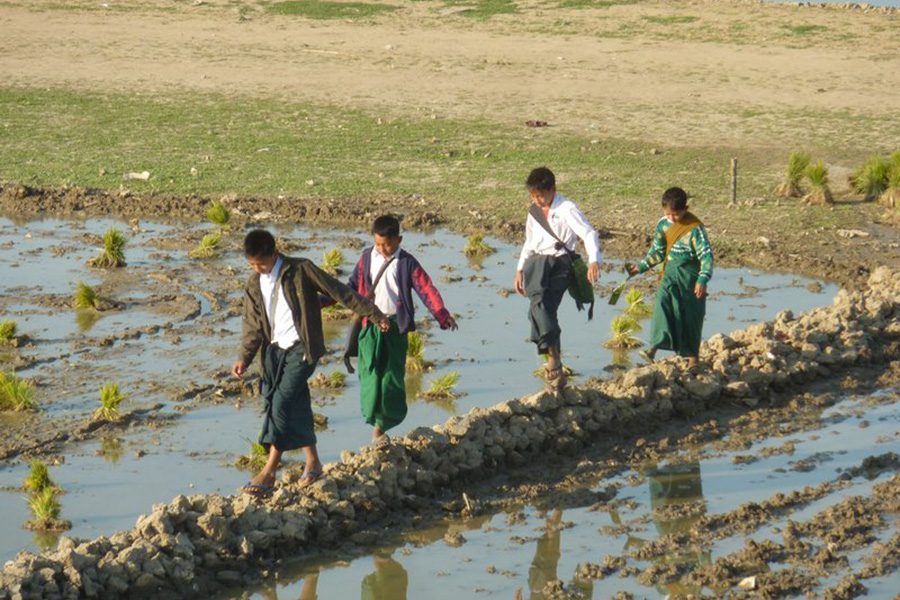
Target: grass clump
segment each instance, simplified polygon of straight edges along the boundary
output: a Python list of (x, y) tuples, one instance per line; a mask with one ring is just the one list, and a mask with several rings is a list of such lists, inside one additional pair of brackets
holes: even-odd
[(806, 175), (811, 187), (809, 194), (805, 196), (804, 200), (810, 204), (823, 205), (833, 203), (833, 198), (829, 186), (828, 170), (824, 162), (818, 161), (807, 168)]
[(57, 487), (49, 475), (47, 464), (38, 460), (33, 460), (30, 464), (30, 471), (28, 476), (24, 481), (24, 487), (28, 490), (34, 492), (41, 492), (46, 489), (51, 489)]
[(888, 184), (888, 179), (891, 168), (890, 164), (881, 156), (872, 156), (855, 172), (851, 175), (850, 180), (853, 187), (856, 192), (864, 195), (864, 201), (870, 201), (877, 199), (887, 190)]
[(645, 318), (651, 316), (653, 311), (652, 307), (644, 301), (644, 294), (636, 288), (631, 288), (626, 295), (626, 301), (629, 305), (625, 310), (626, 314), (636, 319)]
[(323, 0), (288, 0), (274, 3), (267, 5), (267, 11), (274, 14), (306, 17), (312, 19), (328, 20), (333, 19), (358, 19), (376, 16), (380, 14), (397, 10), (397, 6), (385, 4), (353, 2), (335, 2)]
[(776, 187), (775, 192), (779, 196), (787, 198), (792, 197), (799, 197), (803, 196), (803, 191), (800, 186), (811, 160), (811, 156), (806, 151), (800, 150), (795, 150), (789, 156), (787, 169), (784, 175), (782, 182)]
[(487, 256), (497, 251), (494, 248), (490, 246), (483, 241), (484, 235), (483, 233), (475, 233), (469, 237), (466, 245), (463, 250), (464, 254), (468, 256)]
[(452, 371), (447, 375), (433, 379), (430, 387), (424, 394), (425, 397), (432, 399), (451, 399), (459, 397), (459, 394), (455, 393), (454, 389), (458, 381), (458, 371)]
[(889, 169), (887, 177), (887, 185), (885, 190), (878, 199), (881, 203), (891, 208), (896, 208), (900, 200), (900, 150), (892, 155), (889, 164)]
[(321, 268), (326, 272), (333, 276), (339, 274), (339, 268), (344, 259), (342, 252), (339, 248), (335, 248), (324, 253), (323, 258), (323, 263)]
[(119, 407), (126, 397), (120, 390), (118, 384), (110, 382), (104, 385), (100, 391), (100, 406), (94, 414), (94, 418), (99, 420), (116, 421), (121, 418)]
[(190, 258), (213, 258), (218, 256), (221, 252), (223, 246), (220, 232), (214, 232), (204, 236), (197, 248), (191, 250), (188, 254)]
[(10, 344), (15, 342), (17, 331), (17, 322), (14, 320), (5, 320), (0, 323), (0, 343)]
[(693, 22), (699, 20), (699, 17), (693, 16), (668, 16), (664, 17), (658, 16), (644, 16), (644, 20), (651, 23), (666, 25), (673, 24), (684, 24)]
[(13, 372), (0, 372), (0, 409), (5, 410), (19, 411), (34, 410), (38, 407), (35, 400), (35, 388), (30, 382), (17, 378)]
[(205, 214), (207, 219), (212, 223), (223, 229), (229, 228), (230, 216), (231, 216), (230, 212), (221, 201), (216, 200), (212, 202), (211, 206), (207, 210)]
[(413, 331), (408, 334), (408, 341), (406, 361), (406, 371), (409, 373), (421, 373), (425, 370), (426, 364), (424, 357), (424, 337), (418, 332)]
[(604, 343), (604, 347), (616, 349), (627, 349), (639, 347), (644, 343), (633, 334), (641, 330), (641, 326), (636, 319), (628, 315), (619, 315), (612, 320), (611, 327), (612, 337)]
[(73, 302), (75, 309), (98, 309), (100, 302), (100, 297), (92, 287), (83, 282), (77, 282), (76, 289), (74, 296)]
[(251, 442), (251, 446), (248, 454), (239, 458), (238, 462), (240, 466), (258, 471), (265, 467), (269, 457), (269, 453), (263, 445), (258, 442)]
[(55, 491), (51, 488), (45, 488), (30, 497), (27, 502), (32, 512), (33, 519), (32, 524), (48, 524), (56, 521), (60, 513), (61, 508), (56, 498)]
[(321, 372), (309, 381), (310, 388), (329, 389), (335, 390), (338, 389), (343, 389), (346, 384), (346, 374), (340, 371), (334, 371), (326, 375)]
[(117, 268), (126, 266), (124, 250), (127, 240), (117, 229), (111, 228), (105, 234), (103, 240), (104, 246), (100, 253), (95, 257), (88, 261), (89, 266), (100, 268)]

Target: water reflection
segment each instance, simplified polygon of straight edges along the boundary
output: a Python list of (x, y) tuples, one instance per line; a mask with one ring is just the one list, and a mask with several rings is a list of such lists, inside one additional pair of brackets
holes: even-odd
[(121, 439), (117, 437), (104, 437), (101, 441), (101, 446), (98, 452), (107, 463), (114, 465), (120, 461), (123, 455), (123, 451)]
[(361, 600), (407, 600), (408, 576), (407, 571), (398, 561), (393, 558), (393, 549), (385, 549), (377, 552), (372, 558), (375, 571), (363, 578), (361, 585)]
[[(558, 595), (550, 592), (552, 588), (548, 588), (548, 584), (558, 581), (558, 565), (561, 555), (561, 537), (560, 533), (562, 517), (562, 512), (557, 510), (546, 519), (545, 533), (538, 541), (536, 545), (536, 551), (529, 570), (528, 582), (531, 600), (548, 600)], [(584, 598), (591, 598), (593, 594), (593, 580), (573, 577), (567, 588), (570, 595), (580, 596)]]
[[(699, 460), (684, 463), (672, 464), (661, 466), (653, 465), (645, 471), (648, 479), (651, 507), (655, 527), (660, 536), (686, 532), (706, 514), (706, 504), (703, 494), (701, 471)], [(662, 564), (688, 567), (692, 569), (711, 562), (711, 551), (697, 546), (679, 546), (677, 551), (665, 555), (655, 561)], [(702, 586), (683, 584), (680, 580), (665, 584), (661, 584), (656, 587), (661, 593), (676, 595), (699, 594)], [(648, 541), (629, 535), (626, 547), (643, 545)]]
[(101, 317), (100, 313), (95, 310), (90, 309), (86, 310), (76, 310), (76, 323), (81, 333), (85, 333), (89, 332)]

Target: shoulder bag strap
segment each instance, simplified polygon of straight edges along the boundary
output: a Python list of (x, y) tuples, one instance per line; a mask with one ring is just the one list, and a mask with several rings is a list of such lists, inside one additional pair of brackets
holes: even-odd
[(557, 241), (557, 249), (564, 249), (570, 257), (575, 253), (568, 249), (566, 245), (552, 229), (546, 217), (540, 207), (533, 203), (531, 204), (528, 212), (538, 223), (544, 229)]

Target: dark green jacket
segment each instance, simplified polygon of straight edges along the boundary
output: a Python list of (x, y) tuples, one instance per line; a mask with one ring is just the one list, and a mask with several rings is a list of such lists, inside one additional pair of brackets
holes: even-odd
[[(325, 348), (319, 294), (325, 294), (359, 315), (380, 319), (385, 317), (373, 303), (323, 271), (308, 259), (283, 256), (282, 272), (280, 279), (285, 298), (292, 311), (296, 330), (305, 350), (307, 363), (313, 364), (325, 354)], [(255, 272), (248, 279), (244, 293), (243, 316), (243, 329), (239, 359), (248, 367), (259, 350), (262, 361), (271, 339), (271, 328), (265, 311), (260, 284), (260, 275)]]

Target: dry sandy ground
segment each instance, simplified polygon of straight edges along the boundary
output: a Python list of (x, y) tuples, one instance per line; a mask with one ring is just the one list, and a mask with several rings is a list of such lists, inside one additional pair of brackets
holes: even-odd
[[(86, 1), (14, 0), (0, 4), (0, 73), (6, 84), (166, 93), (176, 90), (279, 97), (397, 112), (433, 111), (445, 116), (517, 123), (536, 118), (579, 131), (591, 127), (606, 135), (709, 145), (770, 145), (781, 140), (794, 144), (815, 132), (814, 144), (849, 139), (856, 146), (869, 142), (851, 137), (859, 115), (866, 116), (866, 135), (876, 145), (897, 142), (896, 91), (900, 85), (900, 39), (894, 33), (900, 20), (898, 14), (733, 2), (645, 2), (602, 9), (562, 9), (548, 2), (518, 2), (520, 13), (480, 20), (458, 15), (460, 8), (437, 2), (393, 2), (400, 10), (364, 20), (316, 20), (266, 13), (260, 3), (224, 0)], [(811, 27), (820, 29), (799, 34), (790, 27)]]

